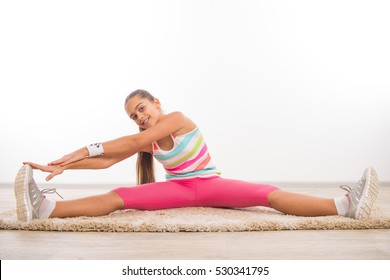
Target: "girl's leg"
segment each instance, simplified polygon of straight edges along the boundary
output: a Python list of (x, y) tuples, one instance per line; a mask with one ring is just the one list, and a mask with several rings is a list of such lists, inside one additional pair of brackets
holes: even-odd
[(116, 210), (123, 209), (123, 201), (118, 194), (112, 192), (102, 195), (79, 199), (66, 201), (56, 201), (48, 199), (43, 193), (57, 192), (55, 189), (40, 190), (34, 180), (32, 167), (29, 165), (23, 165), (19, 170), (14, 183), (14, 190), (16, 201), (16, 209), (18, 220), (23, 221), (29, 221), (35, 219), (42, 219), (50, 217), (62, 217), (87, 216), (93, 216), (104, 215)]
[(110, 192), (105, 194), (88, 197), (79, 199), (63, 201), (56, 201), (55, 207), (53, 211), (49, 217), (52, 218), (56, 217), (61, 218), (67, 217), (86, 216), (99, 216), (106, 215), (117, 210), (120, 210), (124, 208), (124, 204), (122, 199), (116, 192)]
[(276, 190), (269, 194), (268, 199), (270, 206), (275, 209), (286, 214), (290, 214), (300, 216), (314, 216), (337, 215), (338, 213), (333, 199), (321, 198), (300, 194), (287, 192), (280, 190)]
[(178, 180), (176, 182), (172, 181), (160, 182), (145, 184), (133, 187), (123, 187), (112, 190), (121, 197), (124, 205), (124, 209), (155, 210), (162, 209), (186, 207), (194, 206), (194, 203), (196, 195), (194, 188), (192, 188), (189, 180)]
[(346, 195), (332, 199), (317, 198), (305, 195), (291, 193), (280, 191), (275, 191), (270, 194), (268, 199), (271, 206), (272, 207), (282, 212), (289, 214), (309, 216), (332, 215), (338, 215), (345, 216), (356, 219), (365, 219), (370, 216), (371, 210), (379, 191), (379, 180), (376, 172), (373, 167), (367, 167), (364, 172), (363, 175), (357, 184), (352, 188), (345, 186), (341, 186), (347, 191)]
[(131, 187), (124, 187), (118, 188), (106, 194), (66, 201), (57, 201), (53, 212), (51, 213), (50, 218), (57, 217), (92, 216), (97, 216), (106, 215), (114, 211), (124, 209), (132, 209), (151, 210), (191, 206), (194, 199), (194, 193), (192, 189), (173, 182), (160, 182)]
[(260, 206), (271, 207), (268, 200), (269, 194), (279, 189), (274, 186), (243, 181), (241, 180), (229, 179), (218, 177), (212, 178), (199, 178), (195, 179), (197, 195), (197, 206), (212, 207), (225, 207), (238, 208), (256, 206)]
[(46, 198), (43, 192), (56, 192), (55, 189), (41, 191), (36, 184), (33, 178), (33, 171), (30, 165), (23, 165), (20, 169), (15, 179), (14, 186), (14, 190), (16, 201), (16, 209), (18, 220), (23, 221), (30, 221), (34, 219), (44, 219), (50, 217), (96, 216), (105, 215), (117, 210), (130, 208), (151, 210), (158, 209), (178, 207), (194, 206), (195, 194), (192, 187), (171, 182), (152, 183), (134, 187), (120, 188), (106, 194), (66, 201), (56, 201)]
[(271, 207), (283, 213), (304, 216), (337, 215), (335, 204), (333, 199), (318, 198), (310, 196), (282, 191), (276, 187), (268, 185), (260, 184), (238, 180), (227, 179), (218, 177), (209, 179), (198, 179), (197, 192), (198, 206), (225, 207), (239, 207), (262, 206)]

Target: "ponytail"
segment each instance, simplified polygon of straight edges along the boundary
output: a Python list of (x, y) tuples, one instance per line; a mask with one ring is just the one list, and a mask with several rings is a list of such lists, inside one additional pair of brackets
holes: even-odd
[[(138, 156), (136, 164), (137, 181), (137, 185), (155, 182), (154, 165), (153, 158), (152, 154), (145, 152), (138, 152)], [(139, 96), (143, 98), (149, 99), (150, 101), (154, 101), (154, 96), (145, 90), (139, 89), (134, 91), (127, 96), (125, 100), (125, 107), (130, 98), (135, 96)], [(140, 126), (139, 130), (141, 132), (144, 130)]]
[[(151, 183), (155, 182), (154, 165), (153, 158), (152, 154), (145, 152), (140, 151), (142, 152), (138, 152), (138, 156), (136, 164), (137, 181), (137, 185), (143, 185), (141, 184)], [(139, 128), (140, 132), (144, 130), (145, 129)]]

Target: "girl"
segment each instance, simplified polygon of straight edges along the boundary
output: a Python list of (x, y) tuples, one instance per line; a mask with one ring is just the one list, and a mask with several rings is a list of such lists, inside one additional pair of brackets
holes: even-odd
[[(136, 209), (151, 210), (182, 207), (239, 207), (262, 206), (270, 207), (287, 214), (306, 216), (341, 215), (357, 219), (368, 219), (379, 189), (379, 183), (375, 170), (371, 167), (366, 169), (361, 179), (353, 189), (348, 187), (346, 195), (332, 199), (321, 198), (286, 192), (272, 186), (222, 178), (212, 161), (202, 134), (194, 122), (179, 112), (164, 114), (159, 100), (144, 90), (136, 90), (125, 99), (125, 109), (130, 118), (139, 126), (140, 133), (102, 143), (90, 144), (46, 165), (41, 165), (30, 162), (24, 162), (16, 177), (14, 187), (16, 199), (18, 220), (25, 221), (56, 217), (93, 216), (106, 215), (116, 210), (127, 209)], [(66, 201), (56, 201), (47, 199), (44, 194), (47, 190), (39, 190), (32, 176), (32, 168), (50, 173), (45, 180), (49, 180), (68, 169), (100, 169), (107, 168), (137, 153), (138, 153), (137, 170), (137, 186), (117, 188), (106, 194)], [(155, 182), (153, 167), (153, 157), (163, 164), (166, 171), (166, 182)]]

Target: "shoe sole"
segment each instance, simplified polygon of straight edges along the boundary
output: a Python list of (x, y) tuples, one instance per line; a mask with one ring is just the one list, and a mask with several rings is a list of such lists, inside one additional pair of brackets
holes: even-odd
[(379, 192), (379, 181), (375, 169), (371, 167), (370, 167), (366, 169), (366, 182), (364, 188), (363, 194), (359, 202), (356, 213), (355, 219), (361, 220), (366, 219), (370, 216), (372, 207), (376, 199)]
[(29, 193), (28, 184), (32, 177), (32, 170), (31, 166), (27, 165), (23, 165), (19, 170), (14, 182), (14, 192), (16, 200), (16, 206), (17, 216), (18, 220), (24, 222), (32, 220), (32, 211), (30, 201)]

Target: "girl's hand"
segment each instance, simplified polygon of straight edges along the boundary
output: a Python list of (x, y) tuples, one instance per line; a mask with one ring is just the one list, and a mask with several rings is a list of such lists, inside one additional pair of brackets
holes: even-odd
[(54, 165), (50, 166), (46, 165), (42, 165), (30, 162), (23, 162), (23, 164), (27, 164), (29, 165), (34, 169), (38, 169), (44, 172), (48, 172), (51, 173), (50, 175), (46, 177), (46, 181), (48, 181), (52, 179), (54, 177), (58, 175), (62, 174), (65, 169), (63, 166), (59, 165)]
[(60, 165), (62, 167), (71, 163), (73, 163), (81, 160), (85, 158), (89, 155), (88, 149), (84, 147), (69, 154), (64, 156), (63, 157), (48, 164), (50, 166)]

